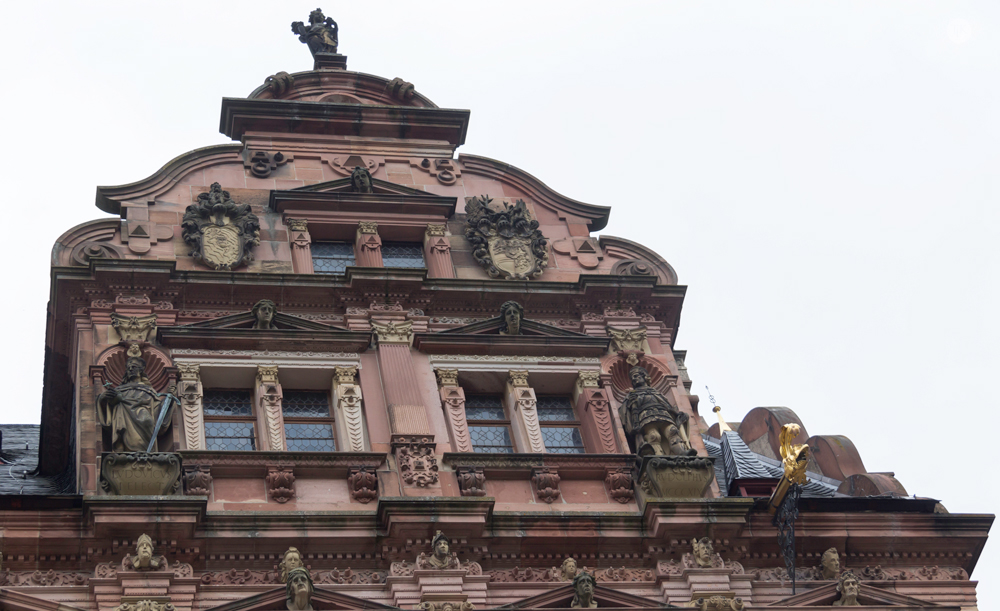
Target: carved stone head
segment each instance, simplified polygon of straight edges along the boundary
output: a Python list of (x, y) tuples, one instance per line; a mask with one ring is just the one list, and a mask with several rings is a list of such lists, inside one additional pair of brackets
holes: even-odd
[(836, 579), (840, 573), (840, 567), (839, 554), (836, 548), (830, 548), (822, 554), (820, 567), (823, 579), (828, 580)]
[(372, 178), (368, 169), (356, 166), (352, 172), (351, 179), (352, 191), (358, 193), (373, 193), (372, 186)]
[(563, 581), (571, 581), (575, 579), (578, 574), (578, 565), (576, 560), (571, 557), (566, 557), (563, 562), (560, 569), (560, 576)]
[(508, 301), (501, 305), (500, 311), (502, 320), (500, 328), (500, 333), (506, 335), (520, 335), (521, 331), (520, 326), (523, 319), (524, 311), (523, 307), (518, 303), (514, 301)]
[(154, 548), (152, 539), (147, 534), (142, 534), (137, 540), (136, 554), (133, 558), (133, 566), (137, 569), (150, 569), (153, 558), (153, 554)]
[(593, 608), (597, 607), (597, 602), (593, 599), (596, 582), (594, 576), (588, 573), (581, 572), (573, 579), (574, 597), (570, 606), (573, 608)]
[(282, 560), (279, 564), (279, 578), (282, 583), (287, 583), (287, 579), (290, 572), (295, 569), (304, 567), (301, 554), (297, 548), (291, 547), (283, 554)]
[(650, 382), (650, 376), (647, 370), (640, 366), (635, 366), (630, 369), (629, 376), (634, 389), (637, 389), (648, 386)]
[(308, 570), (301, 567), (290, 569), (287, 576), (286, 589), (286, 605), (288, 609), (296, 611), (310, 611), (314, 608), (311, 605), (311, 597), (314, 591), (313, 581)]
[(693, 555), (699, 567), (704, 568), (711, 568), (714, 554), (714, 550), (711, 538), (704, 537), (693, 542)]
[(310, 24), (313, 25), (320, 24), (324, 23), (326, 18), (321, 9), (318, 8), (310, 12), (309, 19)]
[(432, 540), (432, 548), (434, 557), (440, 561), (446, 562), (450, 555), (450, 539), (441, 532), (443, 531), (438, 531)]
[(860, 581), (852, 571), (848, 570), (841, 573), (837, 587), (837, 591), (840, 595), (840, 598), (833, 602), (834, 606), (861, 606), (857, 599), (860, 591)]
[(272, 323), (277, 308), (274, 302), (267, 299), (259, 300), (251, 309), (254, 319), (253, 329), (271, 330), (275, 328)]

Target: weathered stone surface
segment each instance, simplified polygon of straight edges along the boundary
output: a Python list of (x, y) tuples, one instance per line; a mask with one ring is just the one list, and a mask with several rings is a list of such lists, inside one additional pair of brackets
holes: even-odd
[(172, 495), (180, 493), (181, 455), (174, 453), (123, 453), (114, 452), (102, 454), (100, 484), (103, 490), (112, 495)]
[(713, 461), (709, 458), (681, 456), (645, 456), (639, 464), (637, 479), (639, 486), (646, 498), (701, 498), (708, 489), (714, 477)]

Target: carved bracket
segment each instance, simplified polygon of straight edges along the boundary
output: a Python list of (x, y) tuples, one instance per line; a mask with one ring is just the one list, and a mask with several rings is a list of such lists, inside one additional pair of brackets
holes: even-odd
[(209, 466), (185, 466), (183, 479), (185, 495), (210, 496), (213, 479), (211, 475)]
[(274, 500), (279, 503), (285, 503), (295, 497), (294, 487), (295, 477), (291, 468), (273, 467), (268, 467), (265, 481), (268, 495)]
[(624, 468), (613, 468), (607, 470), (605, 482), (607, 486), (610, 497), (619, 503), (626, 504), (634, 499), (633, 480), (631, 470)]
[(486, 478), (483, 467), (458, 467), (456, 470), (457, 478), (461, 496), (486, 496), (485, 486)]
[(548, 468), (537, 468), (532, 471), (532, 476), (531, 480), (534, 486), (536, 494), (540, 500), (550, 504), (559, 499), (561, 494), (559, 488), (560, 477), (556, 469)]
[(349, 492), (352, 499), (365, 504), (377, 499), (378, 495), (378, 481), (375, 469), (370, 467), (351, 467), (348, 479)]

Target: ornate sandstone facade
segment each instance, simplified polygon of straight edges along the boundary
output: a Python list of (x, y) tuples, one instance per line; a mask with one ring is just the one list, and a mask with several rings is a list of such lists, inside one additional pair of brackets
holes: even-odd
[[(410, 83), (347, 71), (334, 20), (316, 11), (292, 28), (314, 57), (313, 70), (272, 75), (246, 98), (224, 98), (220, 128), (234, 143), (190, 151), (138, 183), (97, 189), (97, 208), (111, 215), (68, 230), (53, 247), (42, 427), (5, 427), (0, 459), (21, 482), (0, 487), (0, 610), (116, 610), (417, 609), (451, 611), (497, 608), (801, 608), (819, 606), (974, 609), (977, 593), (971, 575), (994, 517), (950, 514), (935, 500), (911, 498), (891, 474), (868, 472), (849, 438), (810, 434), (791, 409), (755, 408), (742, 422), (707, 425), (675, 341), (685, 291), (671, 265), (645, 245), (597, 233), (606, 225), (611, 209), (565, 198), (523, 170), (492, 159), (455, 153), (464, 141), (470, 112), (439, 107)], [(780, 541), (767, 498), (779, 505), (789, 487), (801, 496), (791, 547)]]

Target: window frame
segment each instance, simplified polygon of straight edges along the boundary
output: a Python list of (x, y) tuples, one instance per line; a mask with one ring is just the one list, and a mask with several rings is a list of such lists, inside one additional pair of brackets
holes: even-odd
[[(509, 413), (507, 407), (504, 395), (501, 393), (494, 394), (488, 393), (477, 393), (465, 396), (465, 410), (466, 424), (469, 431), (470, 441), (473, 448), (473, 452), (487, 454), (513, 454), (518, 452), (513, 429), (513, 424)], [(473, 428), (477, 426), (490, 427), (502, 427), (506, 429), (510, 444), (509, 451), (485, 451), (478, 449), (473, 439)], [(468, 415), (468, 411), (470, 399), (478, 398), (480, 397), (496, 397), (498, 402), (498, 406), (505, 416), (505, 420), (491, 419), (469, 419)], [(496, 448), (501, 446), (491, 446), (489, 447)]]
[[(347, 267), (357, 266), (357, 256), (355, 250), (355, 245), (353, 241), (341, 240), (316, 240), (311, 242), (310, 247), (310, 253), (314, 274), (325, 275), (345, 275)], [(347, 246), (350, 255), (349, 264), (344, 266), (344, 270), (340, 271), (318, 271), (316, 263), (317, 259), (326, 260), (342, 260), (339, 257), (317, 256), (316, 251), (316, 245), (337, 244)], [(349, 260), (345, 256), (343, 260)]]
[[(538, 413), (539, 427), (541, 431), (543, 444), (547, 453), (572, 454), (587, 454), (588, 450), (577, 408), (571, 395), (553, 394), (548, 395), (536, 396), (536, 412)], [(548, 428), (571, 428), (576, 430), (580, 437), (581, 442), (579, 446), (560, 446), (557, 451), (551, 450), (545, 440), (545, 430)], [(542, 420), (541, 411), (539, 404), (541, 400), (551, 398), (565, 399), (571, 411), (574, 418), (573, 420)], [(564, 451), (570, 448), (580, 448), (581, 451)]]
[[(383, 240), (381, 247), (382, 263), (384, 268), (397, 269), (423, 269), (427, 268), (427, 259), (423, 243), (414, 241), (387, 240)], [(419, 255), (422, 265), (416, 266), (408, 265), (404, 266), (392, 265), (386, 265), (386, 249), (395, 246), (401, 246), (414, 247)]]
[[(328, 390), (306, 389), (288, 389), (282, 388), (282, 420), (286, 451), (293, 452), (337, 452), (339, 446), (338, 442), (336, 420), (332, 393)], [(327, 424), (330, 429), (330, 439), (333, 444), (333, 450), (292, 449), (289, 445), (288, 424)], [(298, 393), (296, 392), (321, 394), (325, 396), (328, 413), (327, 417), (315, 416), (287, 416), (286, 411), (286, 399), (290, 393)], [(326, 439), (324, 438), (295, 438), (299, 439)]]
[[(253, 389), (231, 388), (203, 388), (201, 400), (202, 406), (202, 414), (204, 426), (204, 437), (206, 450), (217, 451), (228, 451), (257, 452), (261, 446), (259, 437), (260, 429), (258, 418), (254, 406), (255, 401)], [(250, 423), (252, 432), (251, 441), (252, 447), (249, 449), (229, 450), (210, 447), (210, 439), (231, 439), (226, 437), (210, 436), (208, 424), (217, 422), (237, 422)], [(230, 415), (208, 414), (206, 405), (209, 394), (214, 392), (233, 392), (246, 393), (249, 398), (249, 414), (243, 415)]]

